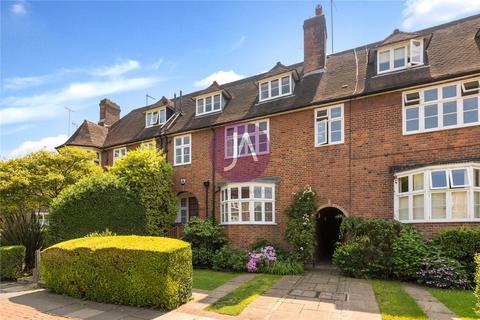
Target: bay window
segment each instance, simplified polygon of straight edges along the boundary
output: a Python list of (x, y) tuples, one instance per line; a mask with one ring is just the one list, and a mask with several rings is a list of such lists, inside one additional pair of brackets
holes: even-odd
[(450, 165), (446, 167), (431, 167), (414, 170), (397, 174), (395, 181), (395, 218), (402, 222), (417, 222), (468, 221), (480, 219), (480, 164), (475, 163), (471, 164), (464, 164)]
[(117, 161), (115, 160), (120, 160), (124, 158), (125, 157), (127, 152), (127, 148), (125, 147), (121, 147), (123, 148), (117, 148), (113, 150), (113, 162)]
[(329, 144), (336, 144), (343, 143), (344, 139), (344, 120), (343, 105), (338, 105), (329, 107), (316, 109), (314, 113), (315, 115), (315, 146), (319, 146)]
[(410, 134), (442, 130), (471, 126), (480, 124), (479, 108), (480, 102), (480, 79), (461, 81), (444, 85), (430, 87), (419, 90), (404, 93), (403, 98), (403, 134)]
[(235, 184), (229, 184), (221, 189), (221, 224), (275, 224), (275, 185), (268, 183), (237, 183)]

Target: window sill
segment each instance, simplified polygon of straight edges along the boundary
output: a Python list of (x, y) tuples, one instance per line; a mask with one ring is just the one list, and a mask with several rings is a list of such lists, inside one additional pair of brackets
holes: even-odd
[(265, 226), (263, 225), (272, 226), (277, 225), (277, 223), (273, 222), (264, 222), (252, 223), (248, 222), (250, 223), (220, 223), (221, 226)]
[(191, 165), (191, 162), (187, 163), (175, 164), (174, 162), (173, 166), (176, 167), (182, 166)]
[(195, 118), (198, 118), (208, 116), (215, 114), (218, 114), (222, 112), (223, 110), (221, 109), (219, 110), (213, 111), (200, 114), (195, 113)]
[(290, 97), (294, 97), (296, 95), (294, 94), (285, 94), (287, 95), (283, 95), (272, 98), (267, 99), (263, 100), (259, 100), (256, 105), (260, 105), (275, 101)]
[(447, 220), (443, 219), (431, 220), (411, 220), (405, 221), (394, 219), (397, 221), (407, 224), (415, 224), (420, 223), (424, 224), (427, 223), (468, 223), (466, 222), (478, 223), (480, 222), (480, 218), (475, 218), (477, 219), (451, 219)]
[(430, 67), (430, 65), (420, 64), (421, 65), (406, 66), (408, 67), (394, 69), (394, 70), (384, 71), (376, 72), (378, 73), (371, 78), (374, 78), (381, 77), (387, 75), (395, 74), (406, 71), (416, 69), (425, 68)]
[(444, 127), (432, 129), (423, 130), (419, 131), (410, 132), (404, 131), (403, 134), (404, 136), (408, 136), (417, 134), (421, 134), (428, 133), (437, 132), (455, 129), (470, 128), (468, 127), (479, 126), (480, 124), (480, 122), (476, 122), (474, 123), (464, 124), (460, 125)]
[(317, 148), (320, 147), (332, 146), (344, 144), (344, 141), (340, 141), (342, 142), (329, 143), (321, 144), (315, 144), (316, 149)]

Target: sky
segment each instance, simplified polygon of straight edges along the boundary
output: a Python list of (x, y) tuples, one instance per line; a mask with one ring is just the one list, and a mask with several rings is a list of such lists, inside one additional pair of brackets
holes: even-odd
[(54, 1), (1, 0), (0, 5), (0, 159), (19, 157), (29, 152), (44, 148), (51, 150), (65, 141), (86, 118), (96, 123), (99, 119), (99, 101), (107, 96), (121, 107), (123, 116), (133, 109), (145, 106), (145, 94), (160, 100), (161, 96), (172, 97), (181, 90), (186, 93), (205, 88), (215, 80), (224, 83), (270, 70), (278, 60), (287, 65), (303, 61), (303, 21), (313, 16), (316, 4), (322, 4), (327, 18), (328, 52), (332, 53), (330, 19), (333, 10), (333, 53), (384, 39), (395, 29), (413, 31), (480, 13), (480, 0), (333, 1), (332, 9), (329, 0), (309, 1), (220, 2), (150, 1)]

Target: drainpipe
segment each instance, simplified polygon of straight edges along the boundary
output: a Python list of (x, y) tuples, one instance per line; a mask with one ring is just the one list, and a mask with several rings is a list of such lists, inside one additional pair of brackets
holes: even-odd
[(210, 182), (211, 181), (207, 180), (203, 182), (203, 184), (205, 188), (205, 206), (206, 218), (208, 218), (208, 203), (209, 201), (208, 196), (208, 192), (210, 184)]
[(212, 185), (213, 189), (212, 194), (212, 220), (214, 224), (216, 219), (215, 210), (215, 203), (216, 195), (218, 191), (216, 185), (216, 172), (215, 168), (216, 164), (216, 141), (215, 128), (211, 128), (211, 131), (213, 135), (211, 152), (212, 162), (212, 174), (211, 172), (212, 180)]

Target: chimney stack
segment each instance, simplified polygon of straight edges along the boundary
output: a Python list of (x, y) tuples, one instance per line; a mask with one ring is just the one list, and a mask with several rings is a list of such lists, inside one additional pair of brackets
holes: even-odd
[(326, 53), (327, 37), (326, 22), (321, 5), (317, 5), (315, 12), (315, 17), (305, 20), (303, 25), (304, 33), (304, 75), (320, 71), (325, 68), (326, 60)]
[(101, 100), (99, 104), (100, 108), (100, 119), (98, 123), (101, 126), (105, 127), (109, 127), (114, 124), (114, 123), (120, 119), (120, 114), (121, 110), (119, 106), (117, 104), (106, 98), (102, 100)]

